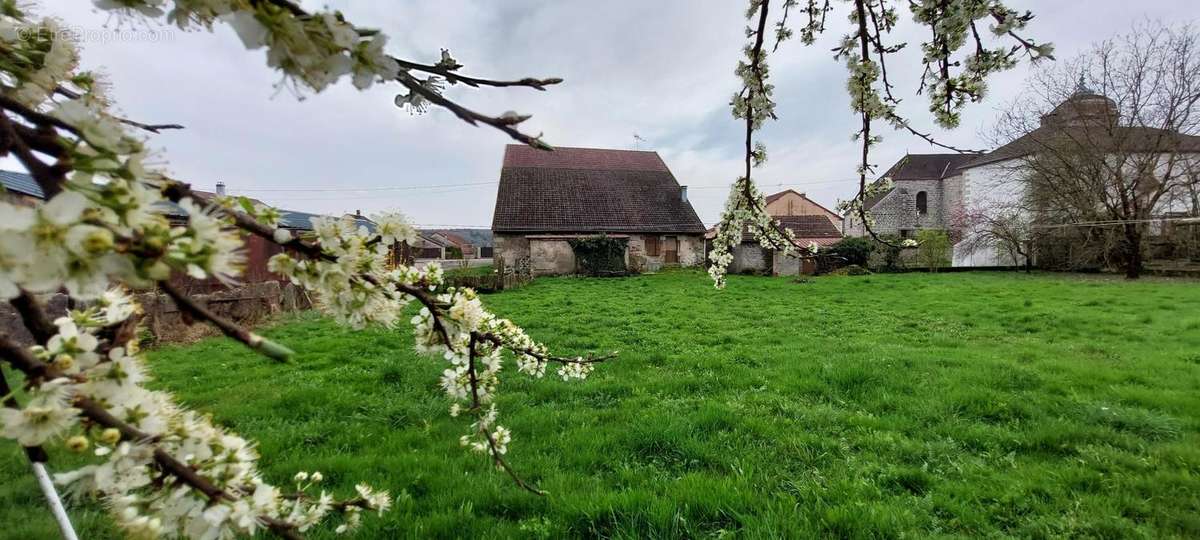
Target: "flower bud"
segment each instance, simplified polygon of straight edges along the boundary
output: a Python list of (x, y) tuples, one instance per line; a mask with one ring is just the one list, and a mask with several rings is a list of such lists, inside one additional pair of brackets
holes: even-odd
[(157, 260), (148, 267), (145, 270), (147, 277), (154, 280), (165, 280), (169, 278), (171, 273), (171, 267), (161, 260)]
[(96, 228), (89, 233), (82, 241), (82, 247), (87, 253), (97, 254), (111, 249), (113, 245), (113, 236), (110, 230), (100, 228)]
[(116, 444), (120, 440), (121, 436), (120, 432), (115, 428), (107, 428), (100, 434), (100, 441), (106, 444), (111, 445)]
[(74, 366), (74, 360), (72, 356), (68, 354), (58, 354), (54, 360), (53, 364), (56, 369), (60, 371), (66, 371), (70, 369)]
[(73, 452), (82, 452), (88, 448), (89, 442), (85, 436), (81, 435), (77, 435), (69, 438), (66, 442), (66, 447)]
[(317, 483), (321, 482), (323, 480), (323, 476), (319, 471), (312, 473), (311, 478), (312, 482)]
[(302, 482), (308, 479), (308, 474), (302, 471), (297, 473), (294, 477), (294, 481), (298, 482)]

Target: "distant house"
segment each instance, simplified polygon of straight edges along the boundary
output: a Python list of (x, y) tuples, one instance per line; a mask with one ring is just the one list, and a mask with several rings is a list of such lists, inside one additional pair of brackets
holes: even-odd
[(687, 199), (686, 187), (681, 187), (657, 152), (559, 147), (552, 151), (543, 151), (520, 145), (508, 145), (505, 150), (492, 228), (496, 257), (512, 265), (527, 257), (533, 273), (539, 275), (572, 273), (577, 269), (574, 253), (568, 241), (574, 238), (603, 234), (626, 241), (625, 264), (634, 271), (653, 271), (665, 266), (698, 266), (704, 261), (703, 224)]
[(805, 193), (799, 193), (792, 189), (788, 189), (765, 197), (766, 209), (769, 215), (778, 217), (783, 216), (823, 216), (830, 220), (840, 231), (842, 224), (842, 216), (811, 199), (807, 197)]
[[(245, 238), (244, 251), (246, 258), (246, 268), (239, 281), (251, 283), (282, 279), (266, 269), (269, 257), (284, 251), (279, 246), (258, 236), (250, 235)], [(0, 170), (0, 183), (4, 188), (3, 194), (4, 200), (17, 204), (35, 205), (45, 201), (44, 193), (31, 176), (20, 172)], [(320, 215), (281, 209), (279, 228), (292, 231), (294, 235), (312, 230), (311, 219)], [(174, 225), (187, 223), (188, 214), (182, 207), (169, 201), (163, 201), (156, 204), (156, 209)], [(218, 288), (223, 286), (217, 279), (196, 280), (182, 275), (171, 278), (173, 282), (191, 289)], [(225, 184), (218, 182), (214, 192), (193, 189), (196, 198), (203, 200), (225, 195)], [(265, 204), (260, 201), (252, 199), (254, 203)], [(370, 228), (375, 225), (362, 222)]]
[[(829, 247), (842, 239), (841, 229), (842, 217), (804, 195), (789, 189), (765, 197), (767, 213), (782, 227), (790, 230), (800, 245), (816, 244), (821, 247)], [(763, 248), (749, 228), (743, 232), (743, 242), (734, 249), (734, 258), (728, 270), (734, 273), (769, 273), (775, 275), (793, 275), (801, 272), (811, 274), (818, 270), (812, 260), (802, 260), (792, 256), (785, 257), (779, 251)], [(708, 230), (706, 237), (710, 239), (715, 237), (715, 228)]]
[[(767, 214), (772, 215), (780, 226), (792, 231), (798, 245), (807, 246), (812, 243), (822, 247), (832, 246), (841, 240), (841, 216), (802, 193), (790, 189), (766, 196)], [(789, 256), (785, 257), (779, 252), (762, 247), (753, 231), (747, 228), (742, 234), (742, 244), (733, 249), (733, 261), (730, 265), (730, 272), (760, 272), (777, 276), (799, 274), (814, 274), (817, 266), (811, 261)], [(707, 238), (712, 239), (716, 234), (716, 228), (708, 230)]]
[(448, 231), (436, 231), (429, 236), (446, 246), (447, 250), (445, 254), (445, 258), (450, 258), (473, 259), (479, 257), (477, 247), (465, 238), (455, 233)]
[(440, 240), (428, 234), (421, 233), (418, 239), (418, 243), (414, 248), (414, 258), (419, 259), (446, 259), (446, 248), (447, 244), (444, 240)]

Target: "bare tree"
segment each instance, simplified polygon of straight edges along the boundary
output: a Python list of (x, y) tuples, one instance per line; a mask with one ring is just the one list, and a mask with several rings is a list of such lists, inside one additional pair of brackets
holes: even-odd
[(956, 225), (963, 233), (963, 239), (956, 247), (968, 253), (991, 251), (1006, 254), (1014, 266), (1024, 266), (1027, 273), (1031, 271), (1033, 252), (1039, 230), (1033, 226), (1032, 214), (1027, 207), (1019, 203), (995, 204), (966, 209), (957, 219)]
[[(1008, 160), (1010, 172), (1024, 183), (1035, 228), (1055, 229), (1104, 246), (1100, 254), (1103, 261), (1121, 266), (1127, 278), (1138, 279), (1143, 266), (1146, 238), (1150, 224), (1190, 207), (1200, 173), (1200, 46), (1193, 26), (1173, 27), (1148, 22), (1135, 26), (1130, 33), (1098, 44), (1073, 61), (1034, 74), (1025, 93), (1002, 116), (997, 129), (998, 137), (1009, 142), (993, 153)], [(987, 219), (994, 222), (1007, 219), (1000, 214)]]

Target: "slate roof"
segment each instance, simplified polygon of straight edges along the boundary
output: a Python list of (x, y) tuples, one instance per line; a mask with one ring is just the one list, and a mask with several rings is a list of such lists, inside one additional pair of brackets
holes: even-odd
[(680, 186), (657, 152), (563, 147), (547, 152), (520, 145), (508, 145), (505, 151), (492, 227), (493, 232), (593, 233), (665, 233), (704, 234), (705, 228), (690, 203), (682, 199)]
[(1149, 127), (1120, 126), (1112, 128), (1111, 132), (1079, 127), (1042, 126), (982, 156), (978, 156), (959, 167), (960, 170), (1020, 157), (1034, 152), (1040, 149), (1047, 149), (1062, 144), (1101, 147), (1118, 148), (1123, 152), (1146, 152), (1159, 151), (1182, 152), (1200, 152), (1200, 137)]
[[(956, 174), (965, 165), (979, 158), (979, 154), (940, 153), (942, 154), (908, 154), (899, 160), (883, 174), (878, 182), (885, 178), (889, 178), (895, 182), (922, 180), (939, 180)], [(864, 200), (864, 208), (869, 210), (889, 195), (892, 191), (880, 192)]]
[(882, 176), (889, 177), (894, 181), (917, 180), (935, 180), (951, 176), (958, 167), (978, 158), (979, 154), (942, 153), (944, 154), (909, 154), (903, 157), (887, 171)]

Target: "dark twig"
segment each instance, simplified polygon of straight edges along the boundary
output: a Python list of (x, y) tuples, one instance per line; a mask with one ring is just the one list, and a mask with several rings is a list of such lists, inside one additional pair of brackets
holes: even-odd
[[(184, 126), (177, 124), (147, 124), (121, 117), (113, 117), (118, 121), (127, 125), (153, 133), (160, 134), (162, 130), (171, 130), (184, 129)], [(71, 99), (78, 99), (83, 96), (79, 93), (61, 86), (55, 87), (55, 93)]]
[(177, 306), (192, 317), (208, 321), (222, 331), (225, 335), (242, 343), (249, 348), (278, 361), (287, 361), (293, 353), (291, 350), (274, 343), (216, 314), (168, 281), (163, 280), (158, 282), (159, 287), (174, 300)]

